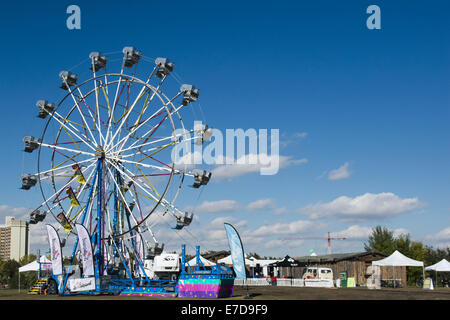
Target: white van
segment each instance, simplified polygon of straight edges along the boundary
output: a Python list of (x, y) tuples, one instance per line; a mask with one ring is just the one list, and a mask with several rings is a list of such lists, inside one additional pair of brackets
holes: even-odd
[(150, 279), (171, 280), (176, 280), (179, 272), (181, 271), (181, 257), (177, 254), (162, 253), (162, 254), (156, 256), (152, 259), (148, 259), (144, 260), (144, 269), (147, 275)]
[(319, 267), (307, 267), (302, 277), (303, 280), (306, 287), (334, 287), (333, 278), (333, 273), (331, 268)]

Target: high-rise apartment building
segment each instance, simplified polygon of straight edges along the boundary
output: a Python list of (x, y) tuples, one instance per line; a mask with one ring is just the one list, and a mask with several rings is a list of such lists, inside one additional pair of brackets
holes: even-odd
[(30, 236), (29, 227), (27, 221), (21, 220), (17, 220), (13, 217), (7, 216), (5, 225), (0, 225), (0, 260), (5, 261), (12, 259), (18, 261), (24, 256), (29, 254), (30, 250)]

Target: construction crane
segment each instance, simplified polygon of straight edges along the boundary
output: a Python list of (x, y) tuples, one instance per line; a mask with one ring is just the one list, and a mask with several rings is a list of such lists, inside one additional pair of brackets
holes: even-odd
[(345, 240), (348, 238), (344, 237), (332, 237), (330, 236), (330, 232), (328, 232), (328, 237), (297, 237), (280, 239), (284, 241), (291, 240), (327, 240), (328, 242), (328, 254), (331, 254), (331, 240)]

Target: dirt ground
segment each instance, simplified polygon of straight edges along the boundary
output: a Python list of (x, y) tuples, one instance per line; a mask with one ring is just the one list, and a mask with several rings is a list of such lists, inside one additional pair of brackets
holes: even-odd
[[(418, 288), (409, 288), (391, 289), (371, 290), (364, 288), (316, 288), (294, 287), (259, 286), (261, 287), (249, 287), (248, 292), (253, 300), (450, 300), (450, 288), (437, 288), (434, 290), (425, 290)], [(84, 296), (80, 295), (67, 297), (28, 295), (23, 289), (19, 294), (18, 290), (0, 290), (0, 300), (149, 300), (163, 299), (161, 300), (180, 299), (178, 298), (131, 297), (125, 296), (112, 296), (108, 295), (98, 296)], [(235, 286), (234, 297), (220, 300), (238, 300), (245, 299), (247, 292), (247, 288), (242, 286)]]

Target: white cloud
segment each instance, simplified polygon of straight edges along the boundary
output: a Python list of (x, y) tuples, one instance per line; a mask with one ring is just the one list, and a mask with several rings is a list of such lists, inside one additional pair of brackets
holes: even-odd
[(211, 221), (210, 226), (212, 226), (214, 228), (223, 228), (224, 223), (233, 223), (234, 226), (238, 228), (246, 226), (247, 222), (248, 221), (242, 220), (237, 220), (236, 218), (229, 216), (225, 216), (227, 217), (218, 217)]
[(298, 133), (294, 133), (294, 137), (297, 138), (306, 138), (308, 134), (307, 132), (296, 132)]
[(284, 148), (292, 144), (304, 139), (308, 136), (308, 133), (306, 132), (297, 132), (295, 133), (291, 134), (293, 135), (282, 134), (282, 139), (280, 139), (279, 144), (280, 142), (280, 146)]
[(276, 249), (279, 253), (280, 257), (282, 255), (286, 255), (287, 253), (288, 252), (284, 252), (284, 250), (298, 247), (304, 244), (305, 240), (292, 240), (286, 241), (278, 239), (273, 239), (275, 240), (271, 240), (264, 243), (264, 247), (267, 248), (272, 248)]
[[(34, 225), (30, 225), (30, 238), (31, 242), (30, 242), (33, 246), (48, 245), (48, 239), (46, 225), (45, 223), (39, 223)], [(54, 223), (53, 226), (57, 227), (59, 224)], [(50, 218), (52, 217), (47, 217)]]
[(277, 163), (279, 169), (294, 165), (304, 164), (308, 162), (307, 158), (297, 159), (292, 159), (292, 157), (288, 156), (260, 154), (249, 154), (243, 156), (235, 161), (234, 164), (227, 164), (218, 166), (212, 170), (212, 179), (215, 181), (220, 181), (226, 179), (230, 180), (239, 176), (258, 172), (270, 168), (276, 169), (272, 166)]
[(328, 179), (334, 181), (345, 179), (349, 177), (350, 175), (350, 173), (348, 169), (349, 165), (349, 164), (347, 161), (345, 164), (341, 166), (337, 169), (331, 170), (328, 174)]
[(203, 203), (196, 207), (187, 207), (186, 210), (189, 211), (193, 211), (196, 213), (214, 213), (229, 212), (233, 212), (237, 210), (238, 208), (238, 203), (234, 200), (221, 200), (217, 201), (204, 201)]
[(28, 220), (29, 216), (29, 215), (32, 211), (32, 209), (22, 207), (16, 208), (6, 205), (0, 205), (0, 218), (1, 216), (3, 221), (0, 221), (0, 224), (4, 224), (4, 217), (8, 216), (12, 216), (18, 219)]
[(364, 240), (362, 239), (367, 239), (372, 232), (372, 228), (363, 226), (353, 225), (351, 226), (350, 226), (346, 229), (339, 232), (333, 233), (332, 232), (332, 237), (344, 237), (350, 239), (359, 239)]
[(195, 164), (202, 164), (203, 162), (203, 156), (201, 152), (197, 151), (193, 152), (189, 152), (185, 154), (181, 157), (177, 156), (174, 160), (176, 169), (180, 169), (184, 168), (184, 164), (188, 168), (193, 168)]
[(255, 210), (260, 210), (269, 209), (274, 207), (274, 201), (271, 199), (261, 199), (250, 203), (247, 205), (247, 209), (252, 211)]
[(285, 207), (280, 207), (282, 208), (276, 208), (274, 212), (275, 212), (275, 214), (279, 215), (287, 213), (290, 210)]
[(255, 230), (251, 232), (251, 235), (256, 236), (283, 235), (287, 235), (298, 234), (303, 233), (322, 226), (322, 225), (315, 222), (304, 220), (299, 220), (288, 223), (275, 223), (267, 225), (262, 226)]
[(430, 240), (441, 241), (450, 241), (450, 227), (448, 227), (444, 229), (435, 234), (431, 235), (428, 235), (426, 238)]
[(310, 218), (315, 219), (328, 217), (334, 217), (349, 220), (363, 220), (385, 218), (395, 216), (424, 206), (425, 204), (419, 201), (418, 198), (407, 198), (403, 199), (392, 193), (381, 193), (377, 194), (368, 193), (353, 198), (345, 196), (339, 197), (328, 203), (319, 203), (305, 207), (299, 210), (302, 213), (308, 214)]
[(411, 233), (406, 229), (404, 228), (398, 228), (393, 230), (393, 235), (394, 237), (405, 236)]

